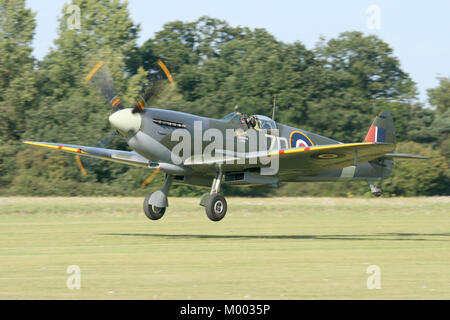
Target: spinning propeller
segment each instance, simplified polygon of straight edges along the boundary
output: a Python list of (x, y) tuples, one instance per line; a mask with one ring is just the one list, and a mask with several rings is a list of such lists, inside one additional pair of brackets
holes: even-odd
[[(99, 61), (92, 69), (85, 78), (85, 82), (91, 82), (98, 88), (101, 93), (109, 102), (114, 111), (110, 118), (110, 123), (121, 121), (117, 115), (127, 111), (122, 108), (120, 96), (115, 94), (112, 74), (103, 61)], [(146, 101), (149, 101), (152, 97), (157, 95), (158, 88), (153, 82), (144, 87), (142, 96), (139, 97), (129, 116), (132, 120), (131, 114), (142, 113), (147, 106)], [(76, 161), (78, 166), (82, 174), (86, 177), (88, 169), (89, 171), (100, 159), (90, 158), (82, 160), (77, 154)], [(102, 148), (106, 148), (110, 145), (119, 131), (115, 130), (98, 141), (95, 147)], [(162, 60), (158, 60), (157, 63), (166, 76), (171, 85), (175, 83), (170, 72)], [(159, 167), (142, 183), (142, 187), (144, 187), (151, 183), (160, 171)], [(125, 123), (124, 126), (129, 126), (133, 123)], [(118, 127), (124, 124), (119, 123)], [(119, 113), (115, 115), (116, 111)]]

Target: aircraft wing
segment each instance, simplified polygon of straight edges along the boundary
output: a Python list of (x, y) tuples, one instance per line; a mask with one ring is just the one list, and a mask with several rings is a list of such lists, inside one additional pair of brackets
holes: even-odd
[(124, 151), (118, 150), (108, 149), (93, 147), (74, 145), (40, 142), (24, 141), (25, 144), (53, 149), (62, 151), (82, 156), (90, 157), (129, 165), (148, 168), (149, 160), (141, 156), (135, 152)]
[(322, 146), (316, 146), (283, 150), (278, 151), (281, 172), (294, 172), (303, 175), (314, 175), (327, 170), (336, 169), (360, 164), (383, 157), (387, 153), (392, 152), (395, 148), (395, 144), (383, 143), (370, 143), (357, 143), (341, 144)]
[(220, 163), (226, 171), (237, 171), (253, 167), (269, 167), (270, 165), (264, 164), (258, 160), (256, 164), (250, 164), (256, 160), (262, 157), (267, 159), (278, 156), (280, 173), (292, 173), (309, 175), (318, 173), (327, 170), (346, 167), (359, 164), (380, 158), (386, 154), (392, 152), (395, 148), (395, 144), (370, 142), (368, 143), (361, 143), (339, 144), (299, 148), (283, 149), (272, 151), (241, 153), (232, 152), (224, 150), (216, 150), (216, 157), (195, 159), (194, 157), (186, 159), (184, 164), (195, 171), (201, 171), (206, 169), (207, 167), (214, 168)]

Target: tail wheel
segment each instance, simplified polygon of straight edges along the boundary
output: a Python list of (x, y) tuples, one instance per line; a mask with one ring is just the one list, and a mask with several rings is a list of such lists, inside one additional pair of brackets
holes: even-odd
[(206, 213), (209, 219), (216, 222), (221, 220), (225, 217), (227, 210), (227, 203), (225, 199), (222, 195), (217, 193), (212, 193), (214, 194), (211, 194), (206, 202), (206, 206), (205, 207)]
[(149, 200), (152, 194), (150, 194), (145, 198), (143, 206), (145, 215), (150, 219), (153, 220), (158, 220), (162, 218), (163, 217), (166, 210), (166, 208), (162, 208), (154, 206), (149, 204)]

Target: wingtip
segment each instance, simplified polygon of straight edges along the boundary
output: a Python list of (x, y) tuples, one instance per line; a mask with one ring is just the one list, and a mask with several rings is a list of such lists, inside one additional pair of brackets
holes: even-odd
[(22, 143), (30, 145), (35, 145), (33, 146), (39, 145), (44, 143), (33, 141), (22, 141)]

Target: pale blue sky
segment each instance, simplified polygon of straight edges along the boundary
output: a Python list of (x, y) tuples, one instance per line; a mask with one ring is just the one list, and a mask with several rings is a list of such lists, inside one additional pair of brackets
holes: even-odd
[[(309, 48), (313, 48), (322, 34), (328, 39), (345, 31), (358, 30), (367, 34), (374, 33), (385, 41), (394, 49), (394, 53), (400, 60), (402, 67), (418, 85), (421, 101), (426, 101), (426, 89), (439, 85), (436, 76), (450, 76), (450, 1), (444, 0), (415, 1), (397, 0), (348, 0), (342, 1), (322, 0), (308, 1), (286, 0), (224, 0), (220, 1), (206, 0), (167, 0), (163, 1), (141, 0), (129, 0), (129, 7), (133, 20), (141, 25), (140, 44), (161, 29), (164, 23), (175, 20), (192, 21), (203, 15), (222, 19), (234, 26), (239, 25), (254, 28), (265, 28), (279, 40), (289, 43), (299, 40)], [(69, 0), (27, 0), (27, 6), (37, 13), (37, 28), (34, 43), (34, 54), (39, 60), (46, 54), (56, 36), (57, 18), (61, 13), (63, 6)], [(369, 29), (366, 24), (369, 17), (367, 10), (370, 5), (377, 5), (380, 9), (380, 29)]]

